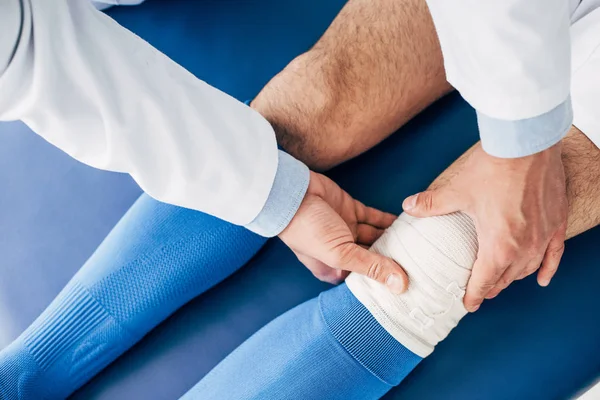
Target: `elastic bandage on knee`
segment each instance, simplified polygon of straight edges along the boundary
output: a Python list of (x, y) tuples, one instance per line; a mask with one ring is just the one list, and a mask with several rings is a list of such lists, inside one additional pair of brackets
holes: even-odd
[(455, 213), (439, 217), (415, 218), (403, 213), (372, 247), (371, 250), (394, 259), (404, 268), (409, 277), (409, 286), (407, 291), (400, 295), (392, 294), (384, 285), (358, 274), (351, 274), (346, 281), (351, 291), (381, 325), (397, 340), (414, 353), (422, 357), (429, 356), (437, 343), (445, 338), (467, 312), (463, 304), (465, 289), (476, 257), (478, 246), (476, 231), (472, 220), (465, 213)]

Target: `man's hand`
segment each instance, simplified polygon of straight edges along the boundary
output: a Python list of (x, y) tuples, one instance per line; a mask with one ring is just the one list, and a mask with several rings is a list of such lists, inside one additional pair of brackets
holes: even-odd
[(279, 236), (282, 241), (292, 249), (300, 261), (320, 280), (335, 283), (342, 281), (350, 271), (365, 275), (386, 285), (393, 293), (401, 293), (406, 289), (408, 278), (400, 266), (390, 259), (367, 250), (366, 247), (370, 246), (397, 217), (366, 206), (355, 200), (327, 177), (311, 171), (309, 186), (306, 195), (295, 216), (287, 227)]
[(479, 144), (468, 154), (458, 171), (439, 187), (411, 196), (403, 202), (405, 212), (417, 217), (435, 216), (460, 211), (467, 213), (474, 221), (479, 237), (479, 250), (464, 300), (465, 307), (472, 312), (478, 309), (484, 298), (493, 298), (515, 280), (524, 278), (539, 269), (538, 282), (541, 286), (547, 286), (557, 269), (564, 250), (568, 206), (566, 195), (565, 175), (561, 157), (560, 143), (547, 150), (530, 156), (514, 159), (502, 159), (487, 155)]

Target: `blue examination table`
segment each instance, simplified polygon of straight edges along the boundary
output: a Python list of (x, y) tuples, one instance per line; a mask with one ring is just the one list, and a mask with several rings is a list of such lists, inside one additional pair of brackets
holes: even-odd
[[(467, 316), (456, 330), (397, 388), (391, 391), (385, 399), (487, 399), (567, 399), (600, 375), (600, 264), (600, 230), (595, 229), (569, 241), (559, 273), (548, 288), (538, 288), (533, 277), (516, 283), (496, 299), (484, 303), (479, 313)], [(49, 145), (20, 123), (0, 124), (0, 306), (0, 348), (6, 345), (31, 323), (81, 266), (141, 192), (128, 176), (95, 170), (81, 164)], [(186, 392), (233, 349), (270, 320), (329, 287), (315, 279), (277, 239), (270, 241), (245, 268), (214, 289), (190, 302), (75, 394), (73, 399), (174, 399)], [(297, 55), (309, 48), (321, 35), (343, 5), (343, 0), (282, 1), (278, 0), (150, 0), (139, 7), (110, 9), (109, 14), (205, 81), (242, 100), (252, 98), (268, 80)], [(375, 149), (331, 172), (330, 176), (357, 198), (370, 205), (399, 214), (403, 197), (425, 188), (433, 178), (478, 139), (474, 112), (455, 94), (435, 104)]]

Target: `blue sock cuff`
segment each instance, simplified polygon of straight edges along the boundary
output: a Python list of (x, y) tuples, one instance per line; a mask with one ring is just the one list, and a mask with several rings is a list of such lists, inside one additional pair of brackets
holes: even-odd
[(101, 305), (76, 281), (71, 281), (65, 290), (56, 298), (53, 309), (34, 322), (24, 334), (24, 339), (26, 346), (41, 368), (45, 370), (55, 362), (65, 349), (70, 349), (83, 339), (91, 331), (95, 329), (105, 321), (111, 318)]
[(335, 288), (322, 293), (319, 298), (321, 312), (326, 323), (332, 334), (343, 347), (362, 365), (381, 380), (390, 385), (396, 386), (409, 374), (422, 359), (410, 351), (394, 338), (380, 325), (366, 308), (354, 296), (344, 283)]
[(65, 288), (40, 317), (7, 349), (0, 352), (0, 399), (65, 398), (97, 371), (104, 367), (137, 340), (130, 333), (123, 329), (105, 309), (75, 278)]
[(0, 352), (0, 400), (13, 400), (43, 398), (50, 398), (42, 383), (42, 374), (38, 365), (21, 341), (17, 339)]

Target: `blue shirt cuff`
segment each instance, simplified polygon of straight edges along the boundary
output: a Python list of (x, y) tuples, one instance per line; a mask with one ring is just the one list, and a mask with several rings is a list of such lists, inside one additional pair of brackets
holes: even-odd
[(573, 121), (573, 112), (570, 97), (550, 111), (539, 116), (531, 118), (512, 121), (498, 119), (487, 116), (481, 112), (477, 112), (480, 135), (483, 149), (490, 155), (501, 158), (516, 158), (531, 155), (547, 149), (560, 141), (568, 131)]
[(269, 237), (275, 236), (285, 229), (296, 213), (306, 193), (309, 184), (310, 174), (308, 167), (290, 155), (279, 149), (278, 154), (278, 167), (272, 187), (264, 207), (254, 220), (244, 227), (262, 236)]

